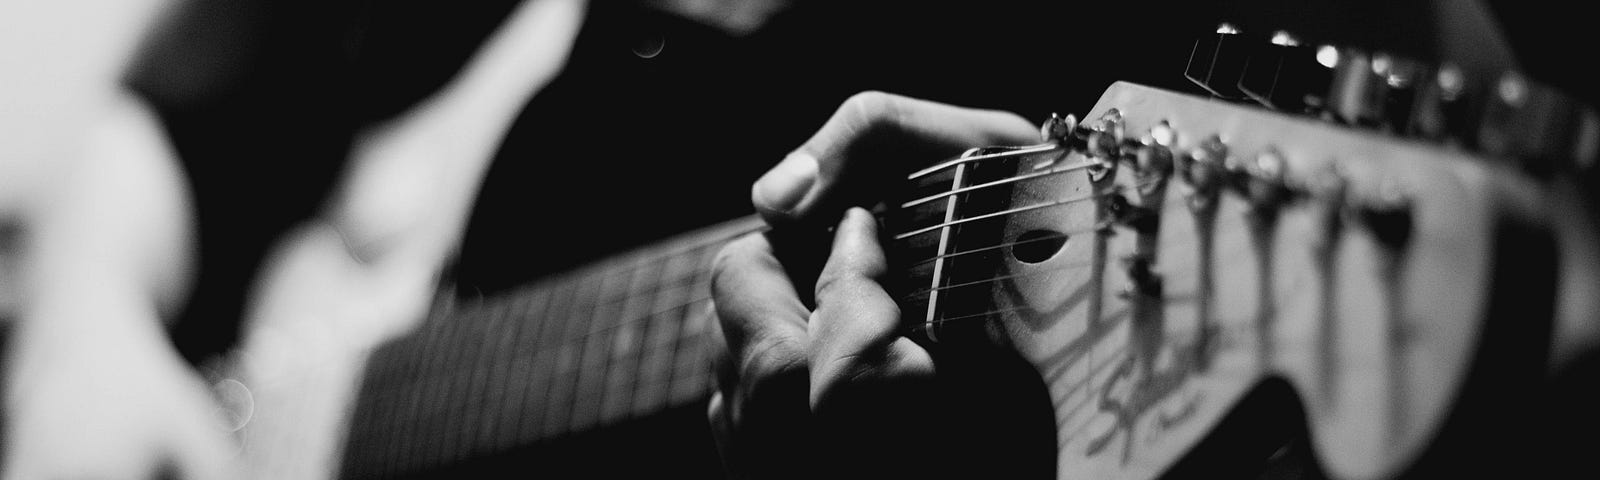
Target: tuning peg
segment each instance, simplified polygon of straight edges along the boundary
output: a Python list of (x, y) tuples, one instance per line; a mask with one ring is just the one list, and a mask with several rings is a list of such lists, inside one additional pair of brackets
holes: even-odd
[(1248, 59), (1238, 87), (1241, 92), (1266, 107), (1294, 113), (1313, 112), (1322, 108), (1332, 77), (1332, 67), (1318, 62), (1318, 50), (1304, 44), (1288, 31), (1278, 31)]
[(1276, 208), (1289, 198), (1292, 192), (1285, 183), (1285, 171), (1288, 166), (1281, 153), (1274, 148), (1269, 148), (1256, 156), (1253, 160), (1230, 166), (1236, 175), (1238, 191), (1257, 209), (1267, 209)]
[(1185, 70), (1185, 77), (1217, 97), (1233, 100), (1245, 100), (1246, 96), (1238, 87), (1245, 63), (1251, 53), (1251, 40), (1243, 35), (1240, 29), (1230, 23), (1222, 23), (1214, 31), (1197, 39)]
[(1177, 170), (1180, 178), (1192, 187), (1193, 193), (1190, 199), (1190, 207), (1199, 210), (1214, 206), (1215, 200), (1225, 181), (1224, 163), (1227, 156), (1227, 147), (1218, 136), (1213, 136), (1177, 159)]
[(1485, 98), (1483, 82), (1477, 81), (1455, 65), (1446, 63), (1437, 68), (1420, 83), (1410, 121), (1404, 133), (1423, 140), (1472, 146), (1476, 143), (1477, 128), (1481, 125), (1482, 104)]
[(1142, 198), (1157, 196), (1165, 188), (1167, 180), (1174, 171), (1174, 156), (1170, 145), (1176, 144), (1176, 133), (1166, 121), (1161, 121), (1139, 140), (1140, 145), (1134, 156), (1134, 161), (1137, 174), (1137, 188)]
[(1397, 132), (1403, 130), (1411, 121), (1411, 113), (1415, 103), (1418, 83), (1427, 77), (1428, 70), (1419, 62), (1383, 53), (1369, 53), (1354, 49), (1336, 49), (1336, 62), (1328, 96), (1328, 107), (1336, 119), (1348, 124)]
[(1050, 117), (1045, 123), (1041, 125), (1041, 141), (1061, 143), (1067, 142), (1070, 137), (1078, 127), (1078, 121), (1076, 116), (1070, 114), (1064, 117), (1052, 113)]
[(1542, 178), (1548, 178), (1556, 172), (1586, 169), (1595, 154), (1597, 130), (1596, 115), (1589, 107), (1563, 95), (1550, 87), (1535, 83), (1514, 72), (1507, 72), (1495, 83), (1486, 105), (1477, 139), (1479, 148), (1489, 154), (1518, 161), (1525, 170)]
[(1355, 209), (1355, 214), (1370, 231), (1379, 244), (1395, 254), (1403, 251), (1408, 244), (1413, 232), (1412, 204), (1409, 199), (1392, 180), (1383, 184), (1379, 189), (1378, 196), (1364, 202)]
[(1120, 111), (1114, 108), (1104, 113), (1101, 117), (1090, 125), (1085, 148), (1086, 155), (1092, 158), (1100, 159), (1100, 163), (1089, 170), (1091, 180), (1100, 181), (1108, 177), (1110, 173), (1114, 172), (1124, 152), (1122, 148), (1125, 135), (1125, 125)]

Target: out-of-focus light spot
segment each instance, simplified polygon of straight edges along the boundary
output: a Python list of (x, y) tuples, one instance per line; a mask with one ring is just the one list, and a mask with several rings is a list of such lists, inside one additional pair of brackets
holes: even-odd
[(1216, 33), (1221, 34), (1237, 34), (1241, 31), (1236, 27), (1228, 23), (1222, 23), (1217, 27)]
[(222, 416), (227, 422), (226, 426), (230, 432), (235, 432), (245, 427), (253, 419), (254, 407), (254, 401), (252, 391), (241, 382), (230, 378), (219, 381), (213, 385), (213, 389), (218, 399)]
[(1461, 71), (1453, 66), (1447, 65), (1438, 70), (1437, 81), (1442, 93), (1446, 100), (1454, 100), (1461, 94), (1465, 86), (1465, 81), (1464, 76)]
[(1515, 75), (1507, 75), (1500, 80), (1498, 87), (1498, 93), (1504, 103), (1516, 107), (1521, 107), (1527, 95), (1527, 86), (1521, 78)]
[(1373, 57), (1371, 64), (1371, 69), (1373, 73), (1380, 76), (1389, 74), (1393, 65), (1391, 58), (1385, 55), (1377, 55)]
[(657, 56), (663, 51), (665, 44), (665, 40), (664, 36), (658, 33), (651, 33), (639, 37), (634, 43), (632, 50), (635, 55), (641, 58), (649, 59)]
[(1337, 48), (1326, 45), (1319, 48), (1316, 54), (1316, 59), (1318, 63), (1327, 68), (1333, 68), (1338, 64), (1340, 55)]
[(1280, 30), (1274, 33), (1270, 41), (1274, 45), (1286, 46), (1290, 47), (1299, 46), (1299, 41), (1292, 35), (1289, 32)]

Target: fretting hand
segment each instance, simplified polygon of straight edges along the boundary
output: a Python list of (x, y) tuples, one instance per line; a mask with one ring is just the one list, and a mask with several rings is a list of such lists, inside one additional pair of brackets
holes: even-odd
[[(723, 249), (714, 265), (713, 294), (725, 348), (717, 350), (720, 384), (708, 411), (727, 468), (738, 477), (836, 477), (846, 472), (868, 475), (903, 475), (920, 465), (901, 456), (935, 439), (917, 414), (935, 408), (934, 363), (928, 352), (901, 333), (899, 308), (881, 283), (889, 268), (873, 216), (859, 207), (876, 202), (873, 192), (899, 172), (947, 158), (973, 146), (1022, 144), (1037, 141), (1037, 130), (1023, 118), (1010, 113), (962, 108), (870, 91), (848, 99), (817, 133), (753, 185), (753, 202), (773, 231), (740, 238)], [(816, 268), (816, 260), (792, 255), (784, 237), (791, 231), (813, 231), (836, 223), (830, 250), (816, 278), (799, 272)], [(815, 295), (810, 306), (800, 292)]]

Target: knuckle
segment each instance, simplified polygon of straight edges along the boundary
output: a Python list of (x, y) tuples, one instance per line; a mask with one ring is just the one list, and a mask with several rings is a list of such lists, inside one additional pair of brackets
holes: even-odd
[(834, 271), (826, 272), (819, 277), (815, 288), (814, 295), (819, 306), (826, 304), (828, 299), (836, 298), (842, 293), (847, 293), (861, 288), (861, 283), (865, 278), (856, 274)]
[(901, 116), (903, 97), (881, 91), (869, 90), (857, 93), (848, 98), (841, 109), (846, 111), (856, 119), (862, 127), (867, 129), (889, 125), (897, 124)]
[(746, 234), (722, 246), (714, 256), (711, 263), (710, 274), (712, 290), (715, 297), (720, 292), (725, 292), (730, 283), (735, 281), (732, 276), (759, 255), (764, 249), (764, 241), (759, 234)]
[(882, 289), (877, 280), (883, 272), (868, 262), (860, 262), (855, 259), (842, 259), (839, 268), (825, 270), (818, 278), (813, 294), (819, 305), (826, 303), (826, 299), (832, 299), (869, 291), (876, 289)]
[(788, 395), (788, 392), (804, 390), (807, 385), (809, 372), (804, 347), (791, 340), (771, 337), (761, 340), (751, 348), (741, 369), (741, 385), (746, 392), (746, 397), (751, 401), (762, 402), (775, 397)]
[(798, 369), (804, 369), (806, 365), (804, 348), (795, 341), (773, 335), (760, 339), (748, 349), (743, 369), (743, 377), (761, 379), (779, 377)]

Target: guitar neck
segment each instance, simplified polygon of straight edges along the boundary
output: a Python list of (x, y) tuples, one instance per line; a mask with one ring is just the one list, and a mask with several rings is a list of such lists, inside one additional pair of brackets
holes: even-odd
[[(441, 305), (417, 331), (374, 352), (352, 418), (346, 472), (411, 470), (428, 467), (417, 462), (445, 463), (473, 453), (495, 452), (589, 430), (703, 400), (711, 384), (705, 356), (705, 337), (710, 322), (709, 263), (723, 242), (760, 227), (759, 219), (748, 217), (720, 224), (492, 297), (459, 300)], [(405, 437), (440, 439), (428, 445), (437, 452), (397, 451), (362, 446), (403, 431)]]

